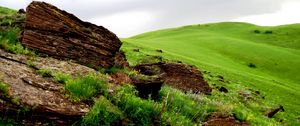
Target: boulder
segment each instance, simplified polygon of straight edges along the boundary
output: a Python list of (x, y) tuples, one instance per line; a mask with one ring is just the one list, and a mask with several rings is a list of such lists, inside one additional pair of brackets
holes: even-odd
[(168, 85), (175, 88), (179, 89), (185, 92), (200, 93), (206, 94), (210, 94), (212, 90), (212, 89), (204, 79), (202, 73), (195, 67), (184, 64), (178, 63), (170, 63), (158, 62), (160, 63), (146, 64), (142, 64), (135, 66), (135, 70), (136, 70), (145, 75), (151, 76), (156, 75), (164, 75), (162, 76), (161, 76), (163, 81)]
[(114, 65), (114, 56), (119, 50), (121, 46), (121, 42), (116, 35), (105, 28), (104, 27), (95, 25), (88, 22), (82, 21), (75, 16), (65, 11), (61, 10), (54, 6), (44, 2), (33, 1), (26, 9), (26, 18), (23, 30), (21, 43), (26, 47), (30, 49), (35, 50), (38, 52), (43, 53), (58, 59), (69, 60), (73, 60), (81, 64), (89, 66), (93, 68), (104, 67), (108, 67)]

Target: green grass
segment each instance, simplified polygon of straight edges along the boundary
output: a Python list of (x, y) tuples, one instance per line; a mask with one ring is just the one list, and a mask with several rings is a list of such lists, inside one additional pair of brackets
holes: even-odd
[(83, 117), (83, 123), (81, 124), (88, 126), (97, 126), (100, 124), (104, 126), (109, 126), (119, 121), (123, 118), (123, 115), (121, 111), (108, 100), (105, 97), (101, 96), (96, 102), (91, 109), (92, 110)]
[(108, 94), (108, 83), (105, 76), (101, 74), (91, 73), (87, 75), (83, 76), (78, 74), (77, 76), (72, 77), (71, 75), (64, 73), (60, 71), (48, 69), (40, 69), (36, 72), (40, 75), (44, 77), (48, 77), (52, 78), (57, 82), (63, 84), (64, 84), (64, 89), (66, 93), (67, 96), (69, 97), (74, 101), (83, 101), (92, 100), (93, 97), (101, 95), (107, 96)]
[(161, 109), (161, 104), (155, 102), (151, 100), (144, 100), (136, 96), (137, 92), (134, 88), (134, 87), (129, 85), (125, 85), (116, 90), (116, 94), (113, 95), (111, 99), (113, 102), (115, 104), (121, 109), (126, 116), (128, 118), (136, 125), (147, 126), (154, 123), (159, 118), (159, 114)]
[[(44, 77), (52, 77), (53, 75), (52, 76), (52, 71), (49, 69), (40, 69), (36, 72), (39, 74)], [(29, 66), (30, 66), (30, 65), (29, 64)]]
[(5, 98), (7, 98), (8, 97), (9, 89), (8, 85), (0, 81), (0, 97)]
[(92, 74), (85, 76), (80, 76), (75, 79), (73, 79), (66, 81), (65, 90), (70, 93), (70, 97), (74, 100), (76, 101), (85, 100), (91, 100), (92, 97), (102, 94), (102, 95), (106, 95), (108, 94), (108, 90), (107, 83), (104, 79), (96, 75)]
[[(282, 104), (286, 110), (285, 117), (294, 121), (296, 116), (300, 116), (300, 95), (299, 91), (300, 73), (300, 25), (298, 24), (273, 27), (263, 27), (244, 23), (227, 22), (202, 25), (195, 25), (156, 31), (135, 36), (130, 38), (122, 39), (123, 43), (122, 50), (126, 52), (127, 59), (131, 65), (138, 64), (146, 55), (161, 56), (165, 59), (173, 60), (195, 65), (202, 70), (209, 71), (216, 75), (220, 75), (224, 76), (225, 80), (229, 80), (234, 86), (241, 86), (262, 92), (265, 96), (264, 102), (276, 105)], [(163, 50), (163, 53), (157, 53), (157, 49)], [(134, 52), (133, 49), (139, 49), (141, 52)], [(255, 30), (261, 31), (258, 34)], [(237, 87), (232, 89), (236, 91)]]
[(16, 10), (8, 9), (10, 8), (2, 7), (0, 5), (0, 16), (3, 15), (12, 14), (18, 12)]
[(17, 11), (3, 7), (0, 7), (0, 48), (12, 53), (18, 54), (22, 54), (34, 56), (35, 54), (34, 52), (22, 46), (18, 39), (18, 36), (20, 32), (20, 28), (15, 25), (16, 22), (19, 22), (24, 20), (25, 18), (25, 16), (20, 14), (16, 14)]

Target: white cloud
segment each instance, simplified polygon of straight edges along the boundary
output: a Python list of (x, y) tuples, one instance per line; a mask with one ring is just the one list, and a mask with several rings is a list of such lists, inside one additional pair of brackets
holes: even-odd
[(300, 23), (300, 14), (299, 16), (300, 8), (300, 2), (292, 1), (294, 2), (290, 2), (282, 4), (281, 9), (273, 13), (263, 14), (248, 16), (243, 17), (232, 20), (234, 21), (247, 22), (259, 25), (266, 26), (273, 26), (287, 24)]
[(120, 37), (129, 37), (130, 35), (139, 34), (141, 30), (142, 31), (148, 29), (148, 25), (154, 22), (154, 18), (155, 18), (154, 14), (151, 13), (146, 11), (128, 11), (126, 12), (118, 13), (111, 15), (107, 16), (95, 17), (87, 21), (89, 21), (98, 25), (101, 25), (107, 28), (111, 31), (115, 33)]
[[(225, 0), (190, 0), (186, 1), (180, 0), (41, 0), (57, 6), (57, 7), (75, 15), (79, 18), (85, 21), (90, 21), (93, 23), (104, 26), (121, 37), (126, 37), (142, 33), (153, 30), (179, 26), (193, 24), (228, 21), (239, 21), (248, 22), (260, 25), (279, 25), (293, 23), (300, 23), (300, 15), (296, 13), (300, 11), (300, 4), (299, 0)], [(0, 0), (0, 6), (10, 7), (16, 9), (25, 8), (33, 0)]]

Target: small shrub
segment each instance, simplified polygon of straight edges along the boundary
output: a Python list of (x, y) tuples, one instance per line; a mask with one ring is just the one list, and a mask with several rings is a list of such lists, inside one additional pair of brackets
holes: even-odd
[(256, 68), (256, 65), (254, 63), (250, 63), (249, 62), (248, 67), (252, 68)]
[(255, 31), (253, 32), (258, 34), (262, 32), (259, 30), (253, 30)]
[(271, 30), (267, 30), (266, 29), (265, 34), (272, 34), (274, 32)]
[(52, 71), (48, 69), (41, 69), (37, 71), (37, 73), (44, 77), (54, 77), (52, 75)]
[(111, 103), (105, 97), (101, 96), (94, 105), (89, 113), (86, 114), (83, 118), (83, 125), (92, 126), (103, 125), (107, 126), (111, 125), (116, 122), (120, 120), (121, 120), (122, 116), (122, 112), (115, 106)]
[(100, 78), (95, 75), (90, 74), (90, 75), (85, 76), (81, 77), (77, 77), (76, 79), (67, 81), (64, 89), (70, 93), (70, 97), (74, 99), (75, 101), (79, 100), (89, 100), (94, 96), (98, 95), (99, 94), (107, 95), (108, 93), (108, 92), (107, 82)]

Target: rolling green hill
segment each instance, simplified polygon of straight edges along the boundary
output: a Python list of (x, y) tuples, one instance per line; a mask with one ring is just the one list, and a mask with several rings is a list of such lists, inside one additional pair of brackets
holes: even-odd
[(0, 5), (0, 17), (2, 15), (11, 14), (16, 12), (16, 10), (10, 9), (5, 7), (1, 7)]
[[(161, 55), (164, 59), (179, 60), (189, 64), (195, 65), (203, 71), (209, 71), (215, 74), (224, 76), (225, 79), (229, 80), (232, 84), (237, 86), (242, 85), (260, 91), (265, 95), (269, 102), (282, 105), (286, 108), (286, 112), (298, 116), (300, 115), (300, 39), (300, 24), (287, 25), (274, 27), (263, 27), (245, 23), (229, 22), (187, 26), (151, 32), (124, 39), (123, 40), (124, 43), (122, 49), (127, 53), (127, 57), (131, 65), (136, 64), (139, 58), (149, 55)], [(164, 50), (162, 54), (154, 51), (158, 49)], [(131, 50), (139, 48), (141, 52), (135, 52)]]

